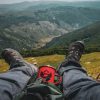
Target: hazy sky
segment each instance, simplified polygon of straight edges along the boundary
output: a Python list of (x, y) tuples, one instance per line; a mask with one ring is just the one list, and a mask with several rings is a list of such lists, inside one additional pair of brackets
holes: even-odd
[[(5, 4), (12, 3), (16, 3), (26, 1), (49, 1), (47, 0), (0, 0), (0, 4)], [(55, 0), (58, 1), (100, 1), (100, 0)], [(53, 0), (48, 0), (51, 1), (55, 1)]]

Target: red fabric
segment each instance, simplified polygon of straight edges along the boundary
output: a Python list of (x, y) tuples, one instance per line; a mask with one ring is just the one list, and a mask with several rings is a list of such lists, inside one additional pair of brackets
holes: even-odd
[(54, 80), (56, 71), (53, 67), (49, 66), (41, 66), (39, 69), (38, 75), (38, 79), (40, 76), (44, 81), (48, 76), (49, 78), (50, 79), (46, 82), (54, 83)]

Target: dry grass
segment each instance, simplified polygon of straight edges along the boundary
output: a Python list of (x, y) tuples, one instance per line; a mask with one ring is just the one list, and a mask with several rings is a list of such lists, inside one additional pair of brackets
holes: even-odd
[[(82, 56), (81, 63), (84, 67), (85, 65), (86, 70), (87, 70), (89, 75), (95, 78), (100, 72), (100, 52), (96, 52), (94, 53), (86, 54)], [(49, 65), (57, 67), (61, 62), (62, 60), (63, 62), (64, 56), (65, 55), (51, 55), (49, 56), (35, 57), (31, 57), (25, 58), (25, 60), (33, 64), (37, 62), (38, 64), (38, 66), (47, 65)], [(0, 72), (4, 72), (8, 70), (9, 69), (8, 65), (3, 61), (5, 60), (0, 60)]]
[(81, 60), (82, 65), (85, 67), (89, 75), (94, 77), (95, 79), (100, 72), (100, 52), (94, 52), (96, 53), (92, 53), (84, 55), (83, 56)]

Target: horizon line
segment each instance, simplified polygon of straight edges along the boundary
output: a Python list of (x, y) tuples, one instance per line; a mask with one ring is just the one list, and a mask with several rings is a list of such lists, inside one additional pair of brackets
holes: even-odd
[(5, 4), (3, 5), (7, 4), (9, 5), (10, 4), (17, 4), (27, 2), (100, 2), (99, 0), (94, 0), (90, 1), (90, 0), (81, 1), (79, 0), (75, 1), (71, 1), (59, 0), (51, 0), (45, 1), (47, 0), (39, 1), (41, 0), (36, 0), (34, 1), (28, 1), (16, 2), (12, 3), (14, 2), (10, 3), (0, 3), (0, 5), (1, 5)]

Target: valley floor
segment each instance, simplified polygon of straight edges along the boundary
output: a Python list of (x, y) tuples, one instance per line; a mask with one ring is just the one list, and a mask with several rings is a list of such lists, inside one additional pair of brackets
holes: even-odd
[[(96, 78), (97, 76), (100, 72), (100, 52), (96, 52), (94, 53), (86, 54), (82, 56), (81, 63), (85, 68), (87, 71), (89, 75), (89, 76), (93, 76), (91, 77)], [(38, 64), (38, 66), (46, 65), (50, 65), (56, 67), (61, 63), (62, 60), (63, 62), (64, 56), (65, 55), (51, 55), (49, 56), (34, 57), (31, 57), (25, 58), (25, 60), (33, 64), (36, 63)], [(8, 64), (6, 64), (4, 60), (1, 59), (0, 62), (0, 71), (1, 73), (7, 71), (9, 68)]]

